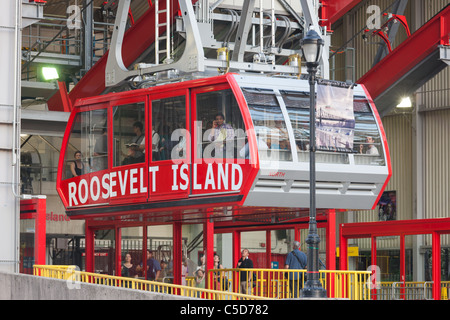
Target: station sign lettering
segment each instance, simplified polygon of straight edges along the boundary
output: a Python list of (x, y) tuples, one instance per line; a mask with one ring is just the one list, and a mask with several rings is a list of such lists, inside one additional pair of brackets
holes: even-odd
[(240, 191), (244, 180), (244, 173), (241, 165), (234, 163), (209, 163), (199, 164), (195, 163), (191, 165), (181, 163), (167, 166), (154, 166), (134, 168), (118, 168), (118, 170), (109, 172), (101, 171), (63, 181), (67, 185), (63, 188), (66, 192), (69, 207), (75, 206), (104, 203), (111, 199), (123, 197), (154, 195), (164, 192), (168, 193), (187, 190), (191, 187), (192, 191), (217, 192)]

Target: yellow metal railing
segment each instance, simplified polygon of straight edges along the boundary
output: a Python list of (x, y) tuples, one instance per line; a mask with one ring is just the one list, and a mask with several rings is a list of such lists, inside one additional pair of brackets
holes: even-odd
[(199, 288), (191, 286), (184, 286), (152, 281), (143, 280), (135, 278), (130, 278), (106, 275), (79, 271), (76, 266), (58, 266), (34, 265), (33, 270), (33, 275), (38, 276), (66, 280), (71, 287), (79, 283), (86, 283), (141, 290), (182, 296), (187, 297), (200, 298), (214, 300), (259, 300), (268, 298), (260, 296), (254, 296), (238, 293)]
[[(210, 270), (207, 274), (208, 288), (224, 291), (243, 293), (264, 297), (276, 299), (295, 298), (300, 297), (300, 293), (305, 284), (306, 270), (266, 269), (222, 269), (218, 270)], [(339, 298), (354, 300), (371, 300), (369, 281), (371, 273), (370, 271), (356, 271), (320, 270), (320, 280), (322, 285), (327, 291), (328, 297)]]
[[(392, 282), (379, 282), (376, 287), (372, 294), (372, 299), (383, 300), (433, 300), (432, 292), (433, 286), (433, 281), (420, 281), (396, 282), (390, 281)], [(450, 281), (441, 281), (441, 300), (448, 300), (448, 295), (450, 288)]]

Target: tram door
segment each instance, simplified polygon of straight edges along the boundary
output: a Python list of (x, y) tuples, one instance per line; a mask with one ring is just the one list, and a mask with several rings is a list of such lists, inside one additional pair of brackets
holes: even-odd
[(244, 164), (249, 162), (245, 160), (245, 149), (246, 141), (245, 127), (241, 112), (235, 97), (228, 85), (217, 85), (200, 88), (192, 91), (191, 99), (192, 103), (192, 119), (193, 136), (192, 143), (193, 147), (192, 184), (192, 195), (225, 195), (238, 193), (245, 182), (243, 178), (248, 176), (246, 170), (250, 168)]
[(146, 201), (148, 196), (148, 180), (147, 159), (148, 147), (147, 138), (149, 135), (149, 127), (146, 115), (146, 96), (143, 96), (111, 101), (112, 133), (112, 161), (112, 166), (110, 172), (110, 195), (111, 203), (129, 203), (131, 198), (134, 201)]
[(190, 154), (190, 146), (189, 119), (188, 112), (189, 108), (187, 96), (189, 90), (183, 89), (160, 94), (151, 94), (149, 103), (151, 107), (149, 138), (151, 150), (149, 169), (149, 187), (150, 201), (155, 200), (164, 200), (188, 197), (190, 186), (190, 168), (189, 164)]

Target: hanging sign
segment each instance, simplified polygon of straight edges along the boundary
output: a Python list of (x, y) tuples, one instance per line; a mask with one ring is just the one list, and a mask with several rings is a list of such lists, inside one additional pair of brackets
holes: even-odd
[(352, 152), (353, 146), (355, 124), (355, 120), (353, 108), (353, 85), (341, 82), (319, 79), (318, 82), (316, 110), (316, 150), (336, 152)]

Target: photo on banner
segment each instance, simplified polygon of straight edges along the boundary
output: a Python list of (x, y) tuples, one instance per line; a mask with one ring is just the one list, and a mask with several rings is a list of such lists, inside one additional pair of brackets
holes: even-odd
[(316, 148), (321, 151), (342, 152), (353, 152), (354, 135), (355, 125), (355, 118), (353, 108), (353, 85), (340, 82), (320, 79), (318, 82), (316, 110)]

